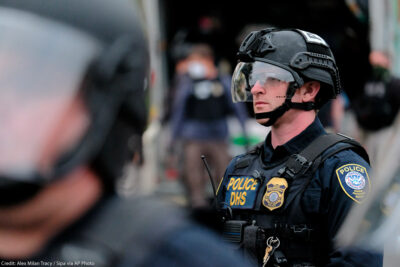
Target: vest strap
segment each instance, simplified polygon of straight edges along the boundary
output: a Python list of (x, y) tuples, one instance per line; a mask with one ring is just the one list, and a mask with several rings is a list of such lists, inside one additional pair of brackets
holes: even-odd
[[(283, 168), (278, 171), (278, 176), (283, 176), (289, 180), (293, 180), (295, 176), (299, 174), (304, 173), (323, 152), (329, 148), (340, 142), (350, 143), (350, 146), (345, 147), (348, 148), (356, 146), (360, 151), (361, 156), (369, 162), (368, 155), (358, 142), (351, 138), (341, 134), (326, 134), (320, 136), (310, 144), (299, 154), (295, 154), (290, 157)], [(334, 151), (333, 154), (337, 153), (339, 151)]]

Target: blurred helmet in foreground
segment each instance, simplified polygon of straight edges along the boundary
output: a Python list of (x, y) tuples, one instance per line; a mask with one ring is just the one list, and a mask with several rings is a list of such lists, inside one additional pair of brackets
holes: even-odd
[(147, 118), (147, 110), (145, 106), (145, 92), (148, 82), (148, 53), (146, 40), (138, 17), (137, 10), (130, 1), (87, 0), (83, 1), (75, 0), (48, 1), (44, 0), (27, 1), (21, 0), (8, 0), (0, 2), (0, 31), (2, 35), (0, 42), (0, 147), (0, 203), (4, 205), (21, 201), (31, 196), (42, 187), (54, 180), (70, 172), (80, 165), (90, 164), (103, 180), (106, 189), (112, 189), (115, 177), (119, 177), (125, 163), (141, 150), (141, 136), (146, 126)]

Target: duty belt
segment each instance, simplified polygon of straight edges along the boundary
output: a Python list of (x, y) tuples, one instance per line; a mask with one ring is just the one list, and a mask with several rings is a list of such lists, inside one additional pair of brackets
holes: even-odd
[(283, 225), (285, 226), (280, 226), (276, 228), (279, 235), (280, 236), (284, 239), (291, 240), (295, 240), (309, 242), (313, 242), (317, 240), (317, 238), (316, 231), (312, 228), (307, 227), (307, 225)]
[[(253, 251), (257, 255), (265, 249), (267, 239), (273, 237), (277, 237), (284, 242), (283, 251), (285, 251), (284, 246), (292, 241), (311, 243), (317, 241), (318, 237), (317, 231), (304, 224), (297, 225), (275, 224), (273, 228), (263, 228), (256, 225), (255, 220), (250, 225), (249, 221), (241, 220), (230, 220), (225, 222), (223, 230), (223, 239), (228, 242), (234, 245), (234, 248), (239, 249), (244, 249), (247, 251)], [(303, 250), (291, 251), (287, 256), (279, 250), (272, 254), (275, 263), (280, 260), (283, 263), (282, 266), (315, 266), (311, 263), (306, 263), (304, 262), (291, 264), (287, 265), (287, 258), (295, 259), (298, 257), (302, 258), (307, 255), (312, 258), (314, 256)]]
[(256, 223), (251, 224), (247, 221), (243, 220), (230, 220), (225, 222), (223, 229), (223, 238), (224, 240), (237, 245), (240, 246), (241, 243), (256, 242), (256, 239), (265, 239), (265, 236), (274, 235), (280, 236), (283, 240), (293, 240), (309, 242), (313, 242), (317, 240), (317, 234), (315, 229), (311, 228), (304, 224), (298, 225), (276, 224), (275, 223), (274, 228), (263, 228), (254, 224)]

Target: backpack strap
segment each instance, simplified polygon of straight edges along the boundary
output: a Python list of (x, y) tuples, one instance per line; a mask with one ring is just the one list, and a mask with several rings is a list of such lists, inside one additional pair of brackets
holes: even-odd
[[(286, 199), (286, 207), (290, 205), (294, 201), (298, 203), (303, 193), (313, 178), (313, 174), (326, 159), (339, 152), (348, 149), (354, 149), (369, 163), (368, 155), (364, 148), (357, 142), (353, 139), (341, 134), (326, 134), (319, 137), (310, 144), (302, 151), (298, 154), (293, 155), (289, 158), (284, 167), (279, 170), (278, 173), (279, 177), (284, 177), (290, 182), (303, 175), (308, 171), (309, 174), (305, 176), (297, 190)], [(301, 209), (295, 209), (293, 214), (289, 214), (291, 218), (301, 217), (302, 213)], [(334, 149), (327, 154), (323, 156), (324, 151), (339, 143), (344, 143), (341, 145)]]

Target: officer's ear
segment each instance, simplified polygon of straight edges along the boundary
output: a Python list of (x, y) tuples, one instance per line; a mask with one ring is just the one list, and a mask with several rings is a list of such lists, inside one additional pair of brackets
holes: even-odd
[(300, 89), (300, 93), (302, 101), (302, 102), (306, 102), (315, 101), (316, 96), (318, 93), (321, 87), (320, 82), (316, 81), (308, 81), (310, 82), (306, 82)]

